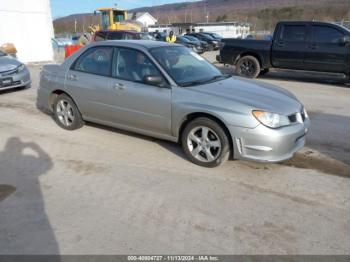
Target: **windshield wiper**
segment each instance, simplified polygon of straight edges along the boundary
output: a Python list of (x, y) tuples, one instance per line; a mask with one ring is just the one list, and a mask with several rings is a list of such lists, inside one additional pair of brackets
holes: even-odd
[(216, 80), (223, 79), (225, 79), (231, 77), (231, 75), (227, 74), (223, 74), (221, 75), (217, 75), (208, 79), (202, 80), (198, 80), (194, 81), (186, 82), (180, 85), (183, 87), (185, 87), (192, 86), (202, 84), (213, 82)]

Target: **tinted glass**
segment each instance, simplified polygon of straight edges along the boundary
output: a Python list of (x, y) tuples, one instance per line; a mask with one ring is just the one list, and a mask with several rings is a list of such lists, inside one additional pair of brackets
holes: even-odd
[(177, 42), (190, 43), (190, 41), (186, 38), (182, 36), (178, 36), (177, 38), (179, 41)]
[(106, 40), (106, 33), (104, 32), (96, 32), (95, 37), (95, 41), (97, 42)]
[(201, 34), (198, 36), (200, 36), (207, 40), (215, 40), (212, 36), (205, 34)]
[(107, 37), (108, 40), (122, 40), (123, 38), (123, 33), (121, 32), (112, 32), (114, 33), (109, 33)]
[(159, 63), (178, 84), (183, 86), (188, 85), (192, 82), (204, 82), (214, 78), (212, 77), (222, 76), (221, 72), (215, 67), (206, 60), (191, 50), (187, 48), (183, 47), (161, 47), (159, 48), (154, 48), (151, 52), (154, 57)]
[(162, 76), (160, 72), (149, 58), (141, 52), (133, 49), (122, 48), (118, 48), (115, 52), (115, 64), (113, 67), (113, 76), (122, 79), (131, 81), (142, 82), (146, 76)]
[(191, 41), (196, 41), (197, 43), (198, 39), (192, 36), (188, 35), (187, 35), (185, 36), (183, 36)]
[(105, 11), (103, 11), (101, 16), (102, 24), (102, 28), (103, 30), (107, 30), (110, 24), (110, 21), (109, 12)]
[(329, 43), (337, 43), (342, 36), (343, 38), (343, 33), (331, 27), (325, 26), (314, 26), (312, 27), (313, 35), (313, 40), (314, 42)]
[(113, 48), (109, 47), (99, 47), (95, 48), (91, 48), (87, 50), (84, 54), (79, 57), (75, 64), (73, 69), (76, 70), (88, 73), (96, 74), (100, 75), (109, 76), (111, 67), (112, 61)]
[(282, 38), (285, 41), (304, 41), (306, 37), (306, 26), (300, 25), (286, 25), (283, 30), (281, 39)]

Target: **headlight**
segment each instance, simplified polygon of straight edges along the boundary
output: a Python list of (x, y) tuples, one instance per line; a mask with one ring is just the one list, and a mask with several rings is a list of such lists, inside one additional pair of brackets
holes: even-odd
[(287, 116), (282, 115), (274, 113), (267, 112), (263, 111), (255, 110), (253, 111), (252, 112), (253, 116), (261, 123), (266, 126), (272, 128), (276, 128), (284, 126), (290, 125), (290, 122)]
[(21, 65), (17, 67), (17, 71), (20, 72), (24, 70), (25, 69), (25, 65), (23, 64), (21, 64)]

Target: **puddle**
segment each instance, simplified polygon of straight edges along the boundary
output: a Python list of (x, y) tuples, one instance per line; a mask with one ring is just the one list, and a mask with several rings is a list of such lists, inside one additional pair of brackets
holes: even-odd
[(304, 153), (297, 153), (292, 159), (285, 161), (279, 164), (281, 165), (298, 168), (316, 170), (328, 174), (344, 177), (350, 178), (350, 165), (344, 163), (340, 161), (322, 156), (317, 155), (312, 151), (308, 151)]
[(0, 202), (4, 200), (10, 195), (16, 191), (16, 187), (9, 185), (4, 184), (0, 184)]

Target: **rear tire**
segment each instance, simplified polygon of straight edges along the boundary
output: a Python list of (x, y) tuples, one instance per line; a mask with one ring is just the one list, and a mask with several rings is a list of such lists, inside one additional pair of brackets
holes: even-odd
[(84, 124), (81, 114), (73, 100), (67, 95), (65, 94), (61, 94), (55, 99), (53, 108), (54, 112), (54, 118), (57, 124), (64, 129), (69, 130), (75, 130), (81, 128)]
[(249, 78), (256, 78), (260, 73), (261, 69), (259, 61), (254, 57), (252, 56), (242, 56), (238, 61), (236, 65), (235, 72), (237, 75)]
[(230, 145), (228, 136), (223, 128), (215, 121), (211, 119), (205, 117), (201, 117), (195, 119), (188, 123), (184, 130), (182, 134), (181, 140), (183, 149), (190, 161), (200, 166), (212, 168), (222, 164), (228, 160), (230, 153)]

